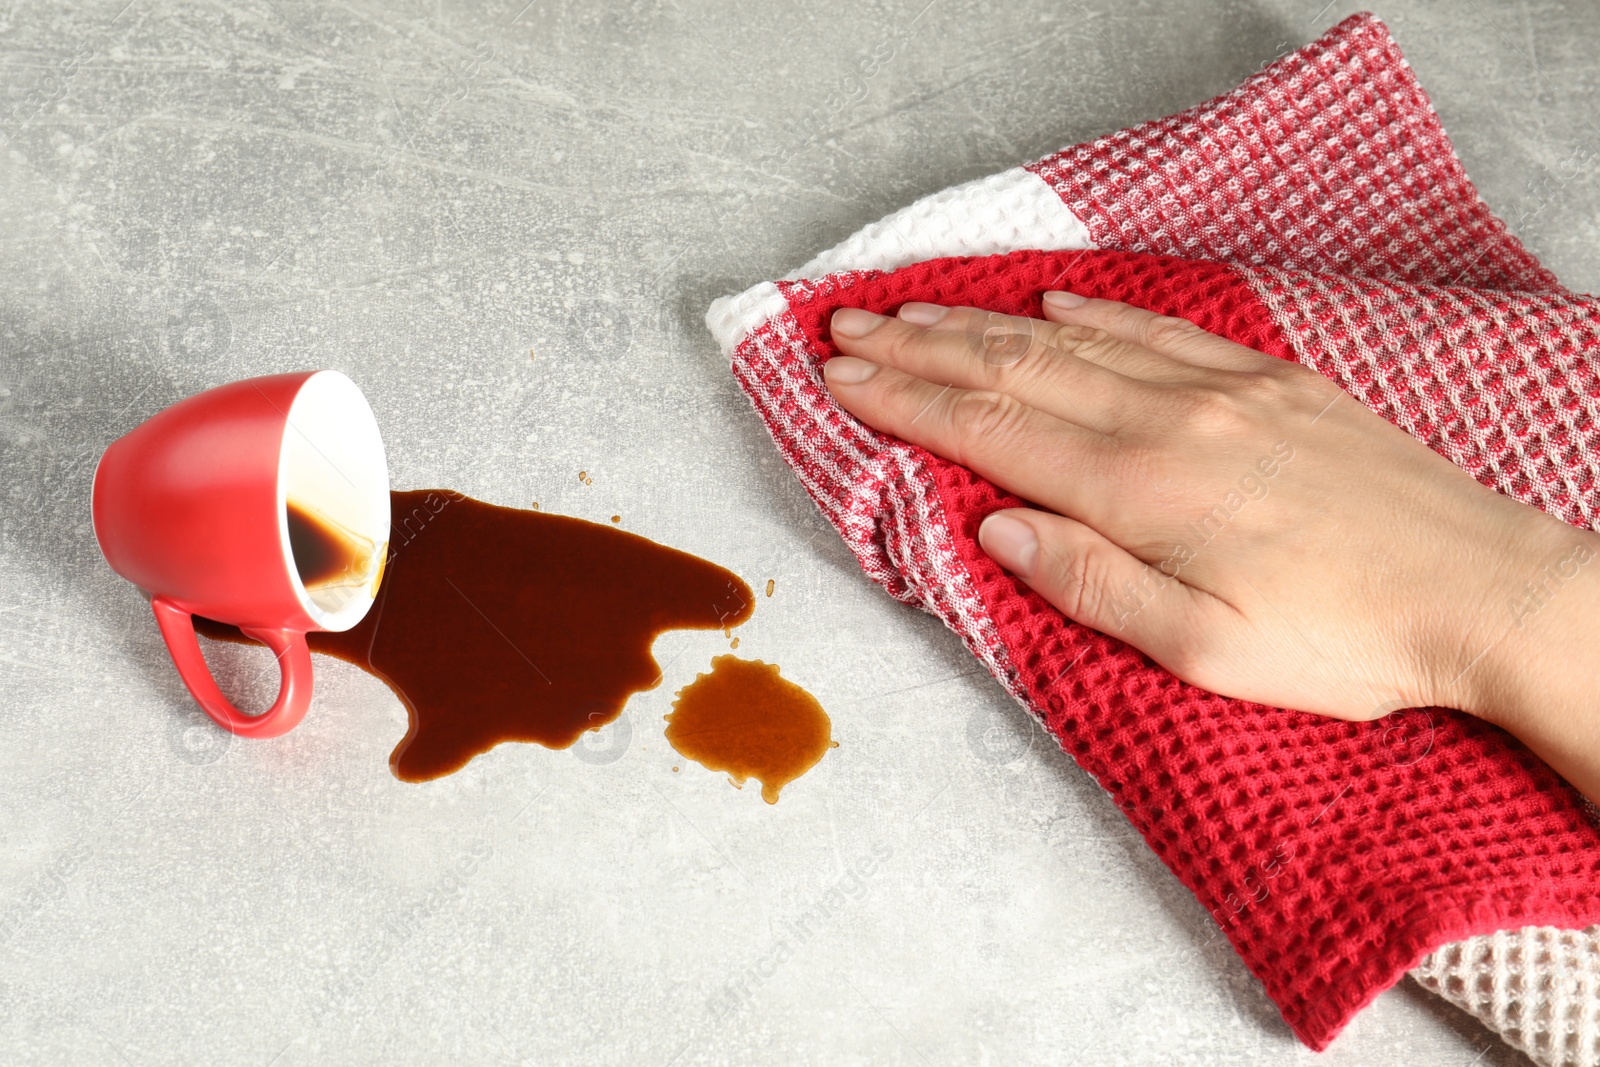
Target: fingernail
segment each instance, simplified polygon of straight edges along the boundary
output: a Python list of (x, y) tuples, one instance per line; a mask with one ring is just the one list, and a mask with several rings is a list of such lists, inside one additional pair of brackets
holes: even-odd
[(835, 312), (831, 320), (831, 329), (833, 333), (847, 338), (859, 338), (865, 336), (887, 320), (882, 316), (861, 309), (845, 308)]
[(1070, 310), (1081, 306), (1086, 303), (1088, 298), (1080, 294), (1064, 291), (1049, 291), (1043, 294), (1043, 302), (1046, 306), (1061, 310)]
[(831, 383), (850, 385), (858, 384), (865, 381), (878, 371), (878, 365), (869, 361), (847, 356), (835, 356), (824, 363), (824, 374), (827, 381)]
[(918, 302), (908, 302), (900, 307), (898, 317), (902, 320), (917, 326), (926, 327), (934, 325), (947, 315), (949, 308), (937, 304)]
[(1030, 577), (1038, 557), (1039, 543), (1033, 528), (1026, 522), (1002, 513), (995, 513), (986, 518), (980, 527), (978, 539), (985, 552), (1004, 567), (1020, 577)]

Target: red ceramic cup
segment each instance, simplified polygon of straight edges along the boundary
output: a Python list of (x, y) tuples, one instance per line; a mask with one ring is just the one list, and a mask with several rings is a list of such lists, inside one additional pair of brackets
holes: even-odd
[[(339, 372), (317, 371), (252, 378), (208, 390), (165, 409), (109, 446), (95, 472), (92, 511), (96, 537), (111, 568), (147, 592), (162, 634), (181, 677), (203, 710), (222, 727), (246, 737), (277, 737), (301, 722), (312, 696), (312, 667), (305, 636), (310, 630), (343, 631), (355, 626), (372, 606), (386, 557), (390, 518), (387, 468), (381, 436), (370, 408), (356, 384)], [(281, 671), (280, 693), (270, 711), (252, 716), (241, 712), (221, 693), (201, 654), (192, 619), (195, 614), (234, 625), (275, 652)]]

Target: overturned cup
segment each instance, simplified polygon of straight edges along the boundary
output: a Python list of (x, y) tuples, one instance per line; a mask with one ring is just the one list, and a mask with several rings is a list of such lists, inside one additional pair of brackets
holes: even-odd
[[(357, 385), (338, 371), (316, 371), (251, 378), (207, 390), (158, 413), (108, 446), (95, 471), (92, 510), (96, 538), (111, 568), (147, 593), (164, 640), (186, 687), (207, 715), (233, 733), (250, 737), (277, 737), (301, 722), (312, 697), (312, 667), (305, 634), (310, 631), (345, 631), (360, 623), (375, 600), (387, 555), (390, 524), (388, 475), (383, 444), (374, 415)], [(222, 694), (204, 660), (192, 621), (195, 614), (233, 626), (270, 648), (279, 661), (282, 684), (269, 711), (253, 716), (241, 712)]]

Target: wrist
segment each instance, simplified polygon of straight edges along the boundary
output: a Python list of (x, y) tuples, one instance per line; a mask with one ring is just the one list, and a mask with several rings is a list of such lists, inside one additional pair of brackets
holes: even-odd
[(1449, 703), (1511, 732), (1591, 799), (1600, 798), (1600, 535), (1551, 521), (1526, 543), (1518, 561), (1502, 572), (1512, 579), (1499, 585), (1503, 594), (1497, 607), (1490, 596), (1484, 619), (1471, 629), (1482, 650), (1470, 645), (1467, 660), (1453, 688), (1457, 698)]

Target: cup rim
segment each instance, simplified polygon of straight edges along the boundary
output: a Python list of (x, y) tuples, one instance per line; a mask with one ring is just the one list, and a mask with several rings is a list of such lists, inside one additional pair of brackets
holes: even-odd
[[(341, 394), (340, 402), (350, 404), (349, 416), (368, 437), (364, 444), (376, 453), (376, 471), (355, 473), (356, 479), (370, 475), (382, 481), (374, 496), (381, 494), (382, 528), (374, 531), (379, 553), (387, 555), (389, 535), (389, 479), (386, 452), (374, 413), (363, 392), (348, 376), (338, 370), (318, 370), (308, 374), (297, 389), (283, 420), (283, 436), (280, 441), (276, 485), (276, 509), (280, 547), (287, 578), (302, 611), (318, 630), (341, 633), (358, 625), (375, 602), (382, 575), (381, 564), (378, 579), (349, 597), (343, 605), (331, 611), (318, 604), (306, 588), (296, 565), (288, 528), (288, 497), (293, 453), (289, 444), (291, 434), (298, 432), (310, 439), (294, 425), (296, 409), (310, 390), (332, 389)], [(346, 480), (356, 484), (349, 475)]]

